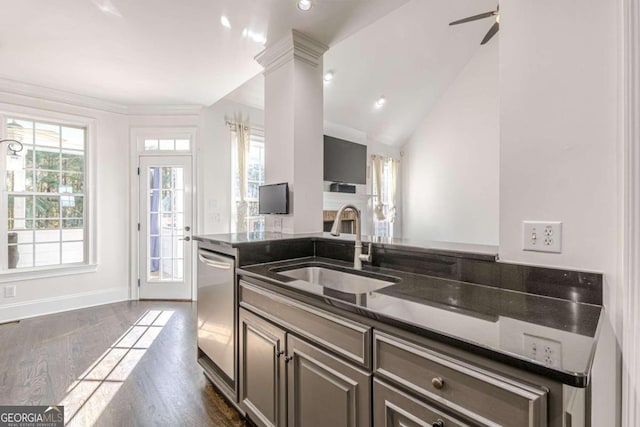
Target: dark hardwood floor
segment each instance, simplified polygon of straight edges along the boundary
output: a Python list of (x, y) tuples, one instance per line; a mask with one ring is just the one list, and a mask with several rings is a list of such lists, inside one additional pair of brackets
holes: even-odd
[(65, 405), (65, 417), (69, 425), (132, 426), (245, 426), (240, 414), (223, 399), (204, 376), (196, 360), (196, 316), (194, 303), (180, 302), (138, 301), (118, 303), (24, 320), (18, 323), (0, 325), (0, 405)]

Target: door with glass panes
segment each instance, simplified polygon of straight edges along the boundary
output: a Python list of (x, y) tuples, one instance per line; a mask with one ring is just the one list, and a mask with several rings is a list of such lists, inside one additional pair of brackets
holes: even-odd
[(192, 203), (193, 192), (190, 156), (140, 156), (140, 195), (139, 268), (140, 286), (139, 295), (140, 299), (192, 299), (191, 267), (192, 245), (191, 241)]

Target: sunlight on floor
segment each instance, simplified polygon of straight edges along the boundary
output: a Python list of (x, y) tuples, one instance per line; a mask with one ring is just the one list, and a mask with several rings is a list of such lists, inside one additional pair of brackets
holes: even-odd
[(70, 386), (64, 399), (59, 403), (65, 407), (65, 425), (72, 426), (88, 426), (94, 424), (117, 392), (122, 384), (128, 377), (174, 313), (173, 311), (150, 310), (144, 313), (109, 349)]

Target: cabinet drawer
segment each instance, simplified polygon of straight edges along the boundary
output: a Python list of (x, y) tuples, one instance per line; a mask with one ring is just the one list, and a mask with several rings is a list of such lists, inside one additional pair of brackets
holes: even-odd
[(431, 406), (416, 399), (378, 379), (374, 379), (373, 385), (374, 421), (373, 427), (420, 427), (431, 426), (454, 427), (469, 427), (465, 423)]
[(374, 370), (376, 374), (395, 382), (451, 409), (477, 424), (488, 426), (538, 427), (547, 425), (547, 393), (545, 389), (524, 384), (451, 358), (410, 342), (376, 331), (374, 335)]
[(295, 332), (366, 368), (371, 368), (370, 346), (371, 342), (371, 327), (343, 318), (262, 288), (240, 280), (240, 305), (266, 318), (273, 320), (287, 329)]

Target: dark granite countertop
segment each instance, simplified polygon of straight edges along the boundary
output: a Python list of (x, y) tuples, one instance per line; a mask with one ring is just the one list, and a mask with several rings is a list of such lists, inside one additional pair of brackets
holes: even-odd
[[(309, 257), (297, 259), (246, 266), (238, 270), (238, 274), (265, 280), (269, 283), (306, 295), (325, 303), (436, 340), (545, 376), (575, 387), (588, 386), (597, 337), (597, 332), (602, 310), (601, 306), (481, 285), (369, 266), (362, 271), (396, 277), (397, 283), (358, 297), (288, 277), (274, 271), (300, 264), (322, 263), (349, 269), (350, 263), (323, 258)], [(546, 338), (560, 344), (561, 352), (557, 365), (549, 365), (532, 357), (527, 346), (526, 336)]]
[[(372, 243), (381, 248), (400, 248), (417, 252), (465, 257), (466, 258), (493, 261), (497, 260), (498, 250), (497, 246), (448, 242), (426, 241), (421, 242), (405, 239), (372, 237), (374, 236), (362, 236), (363, 243)], [(304, 239), (335, 241), (353, 242), (356, 237), (352, 234), (343, 234), (339, 236), (333, 236), (329, 233), (302, 233), (294, 234), (271, 232), (249, 232), (245, 233), (230, 233), (201, 235), (193, 236), (193, 240), (232, 247), (240, 247), (251, 244)]]

